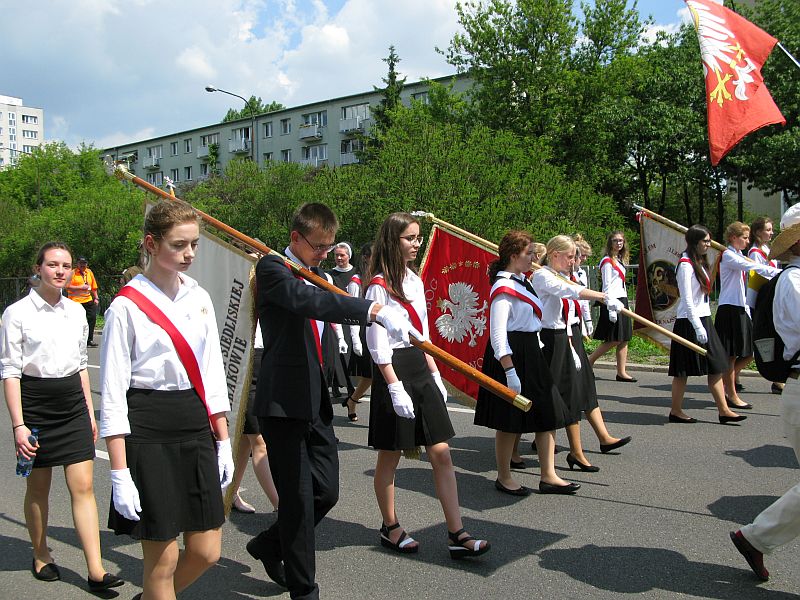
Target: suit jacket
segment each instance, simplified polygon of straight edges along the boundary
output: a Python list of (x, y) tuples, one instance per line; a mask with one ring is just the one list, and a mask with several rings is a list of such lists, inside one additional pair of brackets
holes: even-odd
[(265, 256), (256, 265), (256, 303), (264, 346), (253, 413), (259, 417), (282, 417), (312, 421), (317, 415), (328, 424), (334, 415), (327, 394), (327, 387), (319, 362), (313, 329), (308, 319), (355, 325), (366, 325), (371, 301), (332, 293), (309, 285), (298, 279), (278, 256)]

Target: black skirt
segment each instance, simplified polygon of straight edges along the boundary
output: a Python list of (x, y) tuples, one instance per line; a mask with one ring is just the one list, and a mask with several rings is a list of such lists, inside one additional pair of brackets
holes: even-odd
[(131, 388), (128, 392), (128, 416), (132, 433), (125, 438), (128, 468), (139, 493), (142, 510), (139, 521), (129, 521), (116, 512), (112, 500), (109, 513), (108, 527), (118, 534), (127, 534), (134, 538), (155, 541), (170, 541), (183, 532), (204, 531), (220, 527), (224, 522), (223, 498), (220, 486), (215, 444), (204, 405), (194, 389), (175, 391), (160, 391)]
[(350, 375), (365, 378), (372, 378), (372, 360), (367, 346), (366, 335), (366, 326), (361, 326), (359, 336), (362, 347), (362, 356), (358, 356), (353, 352), (350, 357), (350, 361), (348, 366)]
[(263, 352), (263, 348), (255, 348), (253, 351), (253, 361), (251, 381), (248, 393), (248, 398), (246, 412), (242, 419), (244, 419), (242, 433), (248, 435), (261, 434), (257, 418), (254, 414), (254, 406), (257, 384)]
[[(630, 341), (632, 338), (633, 331), (631, 318), (619, 313), (616, 323), (612, 323), (609, 317), (609, 312), (605, 304), (600, 303), (599, 317), (598, 322), (593, 334), (593, 339), (608, 342), (612, 341), (619, 342)], [(625, 308), (629, 308), (628, 297), (617, 298), (623, 304)]]
[(572, 331), (573, 346), (580, 359), (582, 367), (577, 373), (575, 381), (575, 385), (580, 388), (579, 396), (581, 400), (581, 410), (588, 413), (598, 407), (596, 385), (594, 373), (583, 343), (581, 327), (580, 323), (571, 325)]
[[(670, 357), (668, 375), (675, 377), (699, 376), (724, 373), (729, 367), (729, 358), (712, 324), (710, 317), (700, 317), (701, 321), (707, 333), (708, 341), (705, 347), (708, 353), (705, 357), (682, 345), (673, 341), (670, 346)], [(699, 345), (694, 329), (689, 320), (685, 318), (678, 318), (675, 323), (673, 329), (674, 333), (694, 343)]]
[(719, 306), (716, 314), (714, 326), (728, 357), (749, 357), (753, 355), (753, 328), (752, 319), (747, 313), (744, 307), (726, 304)]
[(539, 336), (544, 345), (543, 353), (547, 361), (552, 378), (567, 408), (568, 413), (566, 425), (570, 425), (580, 421), (584, 403), (581, 397), (581, 388), (576, 384), (578, 375), (572, 355), (566, 329), (542, 329)]
[[(474, 420), (474, 424), (509, 433), (524, 433), (550, 431), (563, 428), (568, 420), (567, 408), (550, 374), (548, 364), (540, 348), (538, 334), (533, 332), (508, 332), (508, 338), (512, 353), (511, 358), (522, 384), (522, 395), (532, 401), (532, 407), (528, 412), (524, 412), (481, 387), (478, 394)], [(483, 373), (501, 383), (506, 384), (504, 368), (495, 357), (493, 348), (489, 342), (486, 348), (483, 361)]]
[(412, 449), (418, 446), (428, 446), (447, 441), (455, 435), (443, 398), (429, 370), (425, 354), (416, 347), (394, 349), (392, 361), (394, 371), (412, 400), (415, 418), (409, 419), (400, 417), (395, 414), (387, 385), (377, 366), (374, 368), (371, 399), (368, 440), (368, 444), (376, 449), (394, 451)]
[(95, 450), (90, 417), (88, 411), (79, 372), (70, 376), (61, 378), (40, 378), (23, 374), (21, 378), (21, 394), (22, 412), (25, 425), (29, 428), (37, 428), (39, 432), (38, 438), (39, 446), (32, 468), (43, 468), (68, 465), (95, 459)]

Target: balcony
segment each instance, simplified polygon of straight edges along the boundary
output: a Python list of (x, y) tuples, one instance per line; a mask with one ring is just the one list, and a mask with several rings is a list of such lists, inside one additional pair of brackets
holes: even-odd
[(322, 139), (322, 127), (315, 123), (311, 124), (304, 124), (299, 127), (299, 132), (298, 140), (318, 139), (316, 140)]
[(356, 164), (360, 162), (355, 152), (350, 152), (348, 153), (344, 153), (340, 154), (340, 164), (343, 166), (352, 164)]
[(197, 150), (197, 158), (199, 159), (203, 159), (208, 160), (209, 158), (209, 146), (199, 146)]
[(342, 119), (340, 120), (339, 129), (339, 133), (346, 134), (358, 132), (363, 132), (364, 130), (361, 117), (352, 117), (354, 118)]
[(327, 162), (327, 158), (309, 158), (307, 159), (301, 159), (299, 163), (303, 166), (308, 166), (315, 167), (324, 166)]
[(234, 154), (249, 153), (250, 151), (250, 140), (242, 138), (242, 139), (233, 140), (229, 140), (229, 152)]
[(158, 169), (160, 166), (160, 162), (161, 158), (159, 157), (153, 156), (145, 158), (144, 163), (144, 167), (147, 169)]

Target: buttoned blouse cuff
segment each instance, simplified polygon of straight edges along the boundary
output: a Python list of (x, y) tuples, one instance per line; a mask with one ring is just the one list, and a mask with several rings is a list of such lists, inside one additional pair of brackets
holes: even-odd
[(370, 323), (370, 315), (372, 314), (372, 310), (375, 305), (379, 303), (375, 301), (373, 301), (370, 305), (367, 311), (367, 315), (366, 320), (367, 323)]
[(99, 430), (98, 434), (100, 438), (107, 438), (112, 436), (121, 435), (125, 436), (130, 435), (131, 431), (129, 422), (127, 418), (123, 420), (121, 419), (111, 423), (105, 423), (103, 422), (99, 423)]
[(374, 350), (370, 349), (370, 353), (375, 363), (380, 365), (389, 364), (392, 362), (393, 352), (390, 347), (388, 350)]
[(10, 379), (12, 378), (21, 379), (22, 373), (20, 368), (15, 365), (2, 364), (2, 367), (0, 367), (0, 379)]

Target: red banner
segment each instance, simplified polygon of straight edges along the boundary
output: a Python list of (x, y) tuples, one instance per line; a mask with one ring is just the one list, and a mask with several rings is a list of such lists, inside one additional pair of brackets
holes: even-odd
[[(483, 355), (489, 335), (489, 293), (491, 288), (488, 276), (488, 267), (497, 255), (434, 225), (431, 232), (431, 238), (421, 270), (421, 275), (425, 288), (431, 341), (435, 345), (445, 350), (476, 369), (482, 370)], [(471, 398), (476, 399), (479, 386), (445, 365), (438, 364), (444, 379)]]
[(705, 75), (709, 140), (712, 165), (716, 165), (746, 135), (764, 126), (778, 123), (785, 125), (786, 121), (770, 95), (761, 74), (761, 68), (778, 40), (742, 17), (713, 0), (685, 0), (691, 13), (698, 36)]

